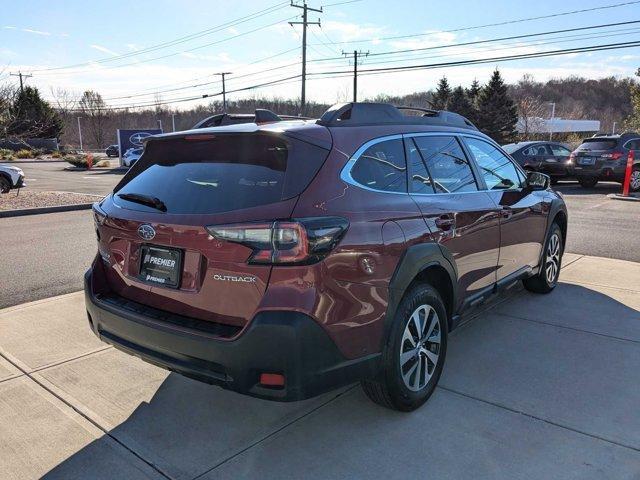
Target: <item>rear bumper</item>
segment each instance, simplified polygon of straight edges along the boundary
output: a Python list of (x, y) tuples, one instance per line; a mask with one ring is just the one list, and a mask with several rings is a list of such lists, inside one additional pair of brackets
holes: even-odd
[[(106, 301), (93, 287), (92, 268), (85, 275), (85, 303), (92, 330), (103, 341), (153, 364), (198, 380), (252, 396), (279, 401), (292, 401), (305, 399), (376, 374), (379, 361), (379, 354), (351, 360), (346, 360), (321, 326), (308, 316), (301, 313), (288, 311), (271, 311), (258, 313), (245, 330), (232, 339), (222, 339), (206, 332), (196, 332), (148, 315), (144, 309), (123, 308)], [(266, 387), (259, 384), (260, 373), (277, 373), (285, 376), (285, 386), (281, 388)]]
[(575, 165), (574, 170), (575, 176), (580, 177), (596, 177), (600, 180), (623, 181), (626, 169), (626, 158), (624, 162), (615, 161), (613, 162), (607, 162), (599, 160), (597, 161), (596, 165), (586, 165), (588, 166)]

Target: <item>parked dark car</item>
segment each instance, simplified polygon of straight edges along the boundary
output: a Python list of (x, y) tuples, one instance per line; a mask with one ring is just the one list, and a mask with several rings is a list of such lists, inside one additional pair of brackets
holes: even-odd
[(284, 401), (303, 399), (360, 380), (368, 397), (386, 407), (407, 411), (420, 407), (434, 391), (445, 361), (448, 335), (473, 308), (520, 279), (533, 292), (548, 293), (556, 286), (567, 232), (567, 212), (562, 198), (549, 188), (549, 177), (538, 172), (524, 172), (498, 145), (458, 114), (425, 110), (411, 116), (388, 104), (349, 103), (333, 106), (317, 121), (286, 121), (263, 124), (250, 123), (154, 136), (147, 143), (143, 155), (110, 194), (93, 208), (99, 251), (84, 279), (89, 327), (104, 341), (152, 363), (196, 379), (262, 398)]
[(556, 184), (558, 180), (572, 176), (572, 167), (569, 161), (571, 150), (569, 146), (558, 142), (538, 141), (528, 141), (504, 145), (503, 148), (523, 168), (528, 171), (537, 171), (550, 175), (552, 183)]
[(634, 192), (640, 191), (640, 135), (636, 133), (625, 133), (621, 135), (598, 135), (590, 138), (584, 139), (580, 146), (570, 155), (574, 165), (575, 174), (581, 186), (588, 188), (593, 187), (600, 181), (614, 181), (622, 183), (624, 179), (629, 151), (634, 149), (635, 155), (631, 177), (630, 190)]
[(108, 158), (109, 157), (118, 157), (119, 155), (119, 146), (115, 144), (106, 148), (105, 152)]

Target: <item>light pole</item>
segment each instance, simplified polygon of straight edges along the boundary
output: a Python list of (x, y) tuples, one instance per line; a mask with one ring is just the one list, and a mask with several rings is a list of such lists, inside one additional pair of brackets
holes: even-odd
[(176, 131), (175, 122), (175, 113), (173, 113), (172, 116), (172, 128), (174, 132)]
[(77, 117), (77, 121), (78, 127), (79, 135), (80, 151), (83, 151), (82, 130), (81, 132), (81, 123), (80, 121), (81, 117)]
[(549, 123), (549, 141), (553, 140), (552, 139), (553, 131), (553, 122), (555, 114), (555, 109), (556, 103), (554, 102), (549, 102), (552, 107), (550, 120)]
[(162, 123), (163, 122), (159, 119), (157, 120), (159, 128), (161, 131), (162, 132), (163, 132)]
[(612, 131), (612, 135), (615, 135), (616, 131), (617, 122), (615, 120), (613, 123)]

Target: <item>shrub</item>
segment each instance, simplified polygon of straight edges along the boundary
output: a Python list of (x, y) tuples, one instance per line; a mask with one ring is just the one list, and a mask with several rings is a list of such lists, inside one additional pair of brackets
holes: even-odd
[(16, 152), (15, 156), (20, 159), (24, 159), (33, 158), (35, 155), (33, 151), (28, 149), (22, 149), (17, 152)]
[(0, 160), (14, 160), (15, 156), (13, 151), (9, 149), (0, 149)]
[(62, 153), (58, 151), (54, 151), (51, 155), (52, 158), (60, 158), (62, 157)]
[(63, 159), (72, 165), (79, 168), (87, 168), (87, 165), (88, 166), (86, 157), (82, 155), (67, 155), (63, 157)]

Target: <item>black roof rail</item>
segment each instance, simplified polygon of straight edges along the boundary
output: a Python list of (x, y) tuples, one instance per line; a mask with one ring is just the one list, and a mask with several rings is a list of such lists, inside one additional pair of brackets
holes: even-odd
[[(327, 110), (317, 122), (319, 125), (335, 127), (342, 126), (386, 125), (438, 125), (477, 130), (474, 124), (462, 116), (452, 112), (415, 107), (396, 106), (385, 103), (369, 103), (365, 102), (359, 103), (350, 102), (334, 105)], [(402, 110), (411, 110), (423, 112), (423, 115), (403, 115)]]
[(194, 125), (191, 129), (198, 129), (203, 128), (246, 123), (260, 123), (277, 122), (285, 120), (309, 120), (309, 117), (303, 117), (284, 115), (280, 116), (267, 109), (256, 109), (254, 114), (236, 113), (219, 113), (205, 118)]

